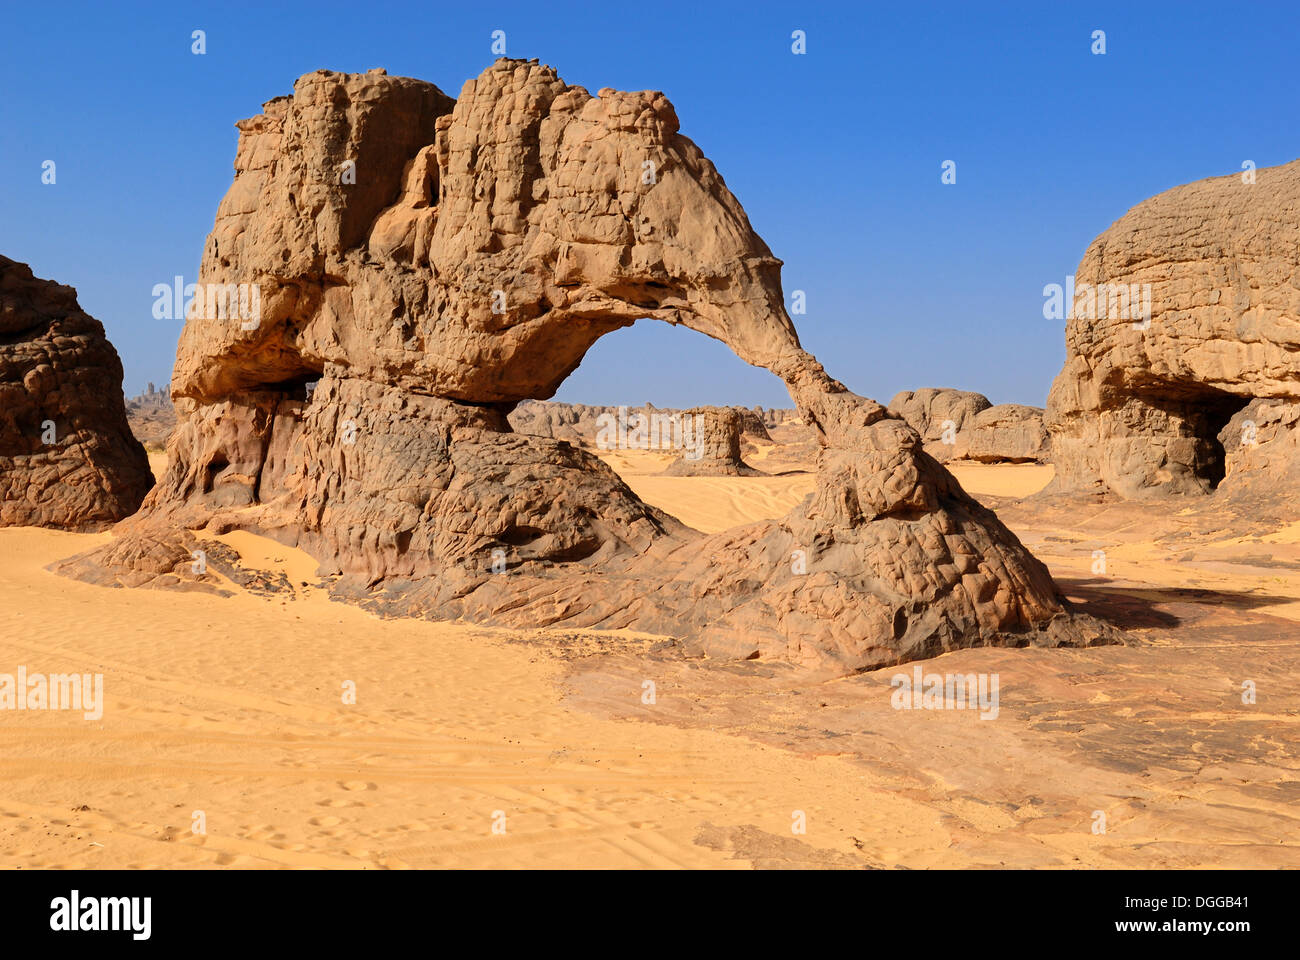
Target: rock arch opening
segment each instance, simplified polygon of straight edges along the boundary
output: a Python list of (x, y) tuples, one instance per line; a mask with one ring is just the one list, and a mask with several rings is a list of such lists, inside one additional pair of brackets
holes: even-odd
[(661, 407), (679, 409), (701, 406), (792, 407), (787, 385), (772, 370), (745, 362), (726, 342), (680, 323), (664, 322), (655, 318), (642, 318), (630, 325), (604, 334), (589, 347), (572, 373), (565, 379), (553, 398), (558, 401), (608, 404), (652, 402)]
[[(922, 450), (915, 431), (876, 402), (852, 394), (803, 349), (784, 307), (777, 261), (699, 147), (679, 133), (676, 112), (661, 93), (602, 90), (596, 98), (534, 62), (502, 60), (469, 83), (454, 103), (429, 83), (382, 74), (309, 73), (257, 118), (241, 122), (235, 182), (219, 209), (201, 282), (264, 282), (262, 324), (250, 332), (236, 322), (188, 320), (179, 345), (174, 381), (179, 415), (168, 472), (113, 544), (69, 568), (102, 582), (107, 572), (131, 583), (191, 577), (189, 550), (204, 531), (251, 530), (301, 547), (321, 562), (335, 596), (399, 613), (509, 625), (632, 628), (702, 639), (719, 656), (765, 653), (852, 671), (975, 644), (1091, 642), (1088, 628), (1066, 611), (1045, 567)], [(815, 439), (818, 461), (809, 496), (783, 516), (706, 537), (640, 497), (597, 455), (572, 444), (511, 429), (506, 411), (555, 392), (600, 337), (644, 317), (682, 323), (781, 379)], [(326, 177), (342, 152), (372, 159), (355, 191)], [(437, 165), (438, 205), (429, 205), (429, 164)]]
[[(600, 458), (644, 501), (707, 533), (754, 520), (780, 518), (811, 491), (817, 448), (811, 429), (797, 419), (785, 384), (769, 370), (747, 364), (724, 342), (683, 325), (646, 318), (600, 337), (550, 402), (524, 401), (509, 414), (515, 431), (577, 443)], [(783, 397), (777, 410), (752, 402), (756, 396)], [(712, 483), (682, 485), (683, 477), (716, 478)], [(765, 478), (761, 483), (732, 482), (751, 478)], [(780, 443), (768, 431), (776, 428)]]

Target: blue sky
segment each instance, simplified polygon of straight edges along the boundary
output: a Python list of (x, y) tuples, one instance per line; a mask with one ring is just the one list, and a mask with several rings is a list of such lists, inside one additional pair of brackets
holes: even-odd
[[(6, 4), (0, 47), (0, 252), (78, 289), (83, 307), (103, 321), (124, 362), (128, 396), (169, 377), (180, 322), (153, 319), (151, 288), (180, 274), (192, 280), (219, 200), (231, 181), (238, 121), (315, 68), (360, 72), (374, 66), (431, 81), (451, 95), (492, 62), (491, 31), (506, 30), (508, 55), (549, 62), (570, 84), (664, 91), (674, 103), (684, 132), (712, 159), (784, 267), (785, 290), (805, 290), (809, 312), (795, 319), (805, 346), (854, 391), (886, 402), (897, 390), (937, 385), (979, 390), (996, 402), (1042, 403), (1064, 356), (1062, 322), (1042, 318), (1043, 287), (1072, 273), (1088, 243), (1132, 205), (1177, 183), (1295, 160), (1296, 58), (1300, 5), (1203, 3), (605, 3)], [(648, 320), (600, 340), (557, 398), (602, 403), (789, 405), (781, 383), (700, 334)], [(190, 53), (192, 30), (206, 30), (207, 54)], [(791, 53), (791, 32), (806, 31), (807, 54)], [(1091, 33), (1106, 31), (1106, 55), (1091, 54)], [(957, 184), (941, 184), (943, 161), (956, 161)], [(41, 184), (42, 162), (57, 163), (57, 183)]]

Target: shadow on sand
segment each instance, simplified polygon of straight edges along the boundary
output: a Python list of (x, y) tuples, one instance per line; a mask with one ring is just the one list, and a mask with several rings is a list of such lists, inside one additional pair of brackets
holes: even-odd
[(1215, 608), (1247, 613), (1268, 606), (1295, 602), (1294, 598), (1239, 592), (1229, 592), (1190, 588), (1150, 587), (1117, 587), (1110, 581), (1095, 578), (1087, 579), (1057, 578), (1057, 582), (1073, 608), (1096, 617), (1123, 629), (1171, 628), (1202, 619), (1212, 613)]

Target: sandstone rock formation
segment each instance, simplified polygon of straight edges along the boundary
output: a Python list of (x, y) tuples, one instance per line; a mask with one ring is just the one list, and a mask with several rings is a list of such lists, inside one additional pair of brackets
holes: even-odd
[(28, 266), (0, 255), (0, 526), (28, 525), (91, 530), (133, 514), (153, 482), (145, 453), (128, 428), (122, 397), (122, 366), (100, 323), (80, 309), (74, 288), (34, 277)]
[(1259, 399), (1252, 401), (1234, 415), (1217, 437), (1225, 452), (1225, 476), (1215, 496), (1240, 503), (1255, 512), (1258, 520), (1261, 509), (1272, 508), (1274, 518), (1294, 519), (1296, 514), (1296, 483), (1300, 473), (1300, 403)]
[(741, 458), (742, 417), (737, 409), (728, 407), (700, 407), (682, 413), (683, 441), (681, 453), (664, 472), (667, 476), (760, 476), (762, 472), (748, 465)]
[[(1137, 205), (1092, 242), (1078, 267), (1066, 332), (1067, 360), (1050, 393), (1045, 420), (1052, 435), (1053, 492), (1113, 493), (1131, 499), (1212, 492), (1228, 472), (1221, 432), (1250, 402), (1259, 399), (1281, 408), (1300, 402), (1300, 295), (1297, 291), (1300, 192), (1299, 162), (1257, 171), (1253, 184), (1234, 174), (1177, 187)], [(1288, 413), (1270, 422), (1269, 438), (1238, 461), (1224, 490), (1251, 483), (1248, 475), (1256, 466), (1286, 474), (1280, 463), (1290, 462), (1290, 480), (1300, 474), (1300, 460), (1287, 460), (1295, 445)], [(1292, 496), (1290, 484), (1277, 495)]]
[(940, 461), (969, 459), (981, 462), (1029, 462), (1043, 460), (1046, 455), (1048, 437), (1044, 426), (1042, 409), (1018, 404), (1002, 404), (993, 406), (983, 394), (946, 388), (925, 388), (920, 390), (899, 392), (891, 401), (889, 409), (905, 419), (923, 438), (926, 452)]
[(942, 461), (953, 458), (958, 435), (979, 412), (990, 407), (990, 401), (981, 394), (945, 388), (924, 388), (916, 391), (901, 391), (891, 400), (888, 409), (905, 420), (921, 437), (927, 453)]
[(965, 421), (965, 425), (958, 433), (951, 455), (952, 459), (968, 459), (986, 463), (1007, 462), (1036, 462), (1046, 459), (1048, 447), (1048, 435), (1043, 422), (1044, 411), (1040, 408), (1016, 404), (999, 404), (984, 409)]
[(770, 442), (773, 440), (762, 414), (761, 408), (751, 409), (740, 407), (734, 407), (733, 409), (739, 418), (740, 433), (753, 439)]
[(801, 422), (797, 409), (785, 408), (768, 408), (756, 407), (755, 411), (768, 429), (785, 425), (796, 425)]
[[(191, 314), (181, 338), (172, 389), (181, 421), (169, 442), (169, 472), (112, 544), (63, 567), (75, 575), (133, 586), (190, 577), (189, 551), (199, 534), (241, 528), (295, 543), (319, 559), (337, 595), (386, 612), (529, 626), (631, 627), (689, 638), (713, 655), (780, 657), (841, 673), (980, 644), (1083, 644), (1105, 640), (1106, 630), (1066, 608), (1043, 564), (924, 451), (915, 431), (879, 404), (852, 394), (803, 349), (783, 305), (778, 262), (660, 93), (602, 90), (596, 98), (534, 62), (501, 60), (466, 84), (455, 104), (430, 84), (383, 74), (309, 73), (258, 117), (241, 123), (235, 175), (203, 254), (200, 283), (259, 285), (260, 319)], [(643, 502), (596, 456), (568, 442), (514, 432), (506, 416), (520, 400), (549, 398), (598, 337), (645, 317), (688, 325), (781, 377), (821, 446), (815, 491), (788, 516), (705, 537)]]

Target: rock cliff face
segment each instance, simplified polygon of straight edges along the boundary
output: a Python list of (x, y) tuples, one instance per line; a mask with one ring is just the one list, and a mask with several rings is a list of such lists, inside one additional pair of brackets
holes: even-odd
[(122, 392), (122, 366), (100, 323), (80, 309), (74, 288), (36, 278), (27, 266), (0, 255), (0, 526), (31, 525), (76, 529), (95, 529), (134, 513), (153, 482), (145, 453), (128, 428)]
[(1296, 444), (1288, 427), (1269, 430), (1273, 452), (1256, 449), (1229, 473), (1221, 433), (1253, 399), (1284, 407), (1300, 402), (1300, 298), (1297, 224), (1300, 220), (1300, 162), (1257, 171), (1254, 184), (1234, 175), (1180, 186), (1141, 203), (1101, 234), (1086, 251), (1076, 273), (1076, 293), (1066, 328), (1067, 360), (1049, 395), (1046, 422), (1051, 432), (1056, 491), (1104, 493), (1139, 499), (1210, 493), (1224, 480), (1226, 492), (1241, 484), (1260, 486), (1249, 478), (1254, 463), (1279, 462)]
[[(303, 546), (336, 578), (335, 593), (387, 612), (532, 626), (633, 627), (692, 638), (717, 656), (764, 654), (845, 672), (977, 644), (1096, 643), (1104, 632), (1086, 617), (1068, 613), (1044, 566), (922, 450), (917, 433), (878, 404), (849, 392), (803, 349), (783, 305), (779, 266), (710, 162), (679, 131), (675, 111), (661, 93), (602, 90), (596, 98), (534, 62), (501, 60), (465, 86), (455, 103), (427, 83), (383, 75), (310, 74), (241, 128), (235, 177), (204, 251), (201, 283), (256, 285), (262, 310), (257, 318), (190, 314), (182, 337), (172, 387), (179, 414), (168, 474), (112, 545), (65, 566), (72, 574), (131, 585), (188, 577), (193, 531), (246, 528)], [(521, 400), (549, 398), (599, 337), (643, 317), (687, 325), (727, 344), (743, 359), (780, 375), (821, 445), (816, 491), (788, 517), (705, 537), (643, 502), (596, 456), (563, 441), (514, 432), (506, 416)]]

